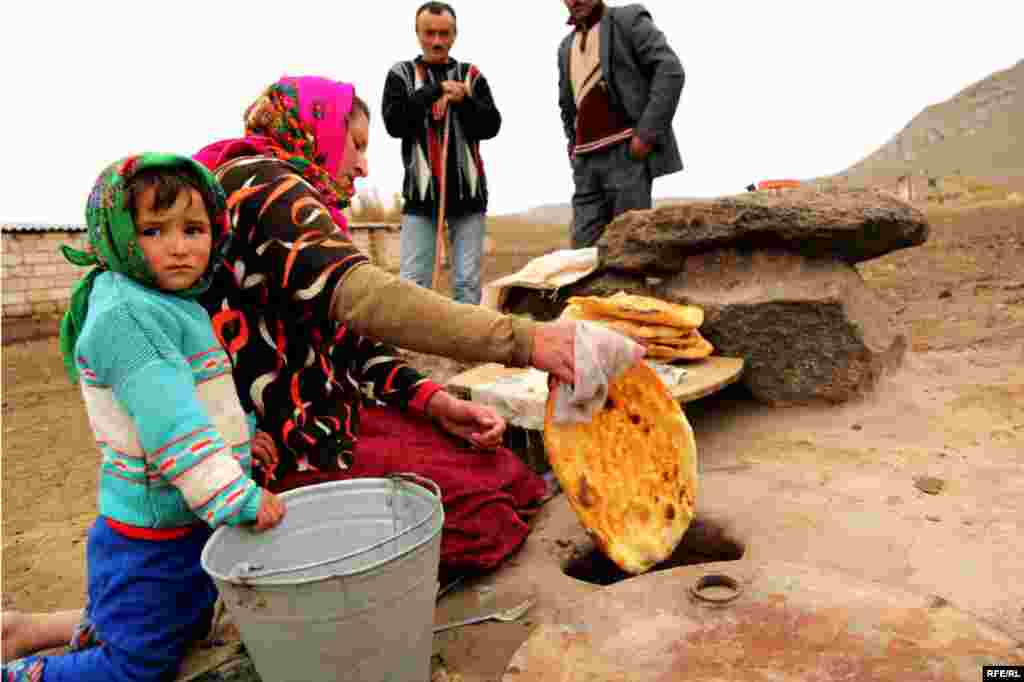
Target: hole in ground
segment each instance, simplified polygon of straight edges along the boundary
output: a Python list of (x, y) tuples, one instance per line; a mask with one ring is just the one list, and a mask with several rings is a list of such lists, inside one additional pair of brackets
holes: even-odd
[[(697, 518), (690, 525), (675, 552), (665, 561), (652, 568), (650, 572), (665, 570), (677, 567), (741, 559), (745, 552), (745, 546), (739, 541), (731, 537), (723, 527), (713, 521)], [(596, 547), (591, 547), (585, 554), (570, 559), (563, 567), (563, 572), (572, 578), (593, 584), (607, 586), (634, 577), (621, 569)]]

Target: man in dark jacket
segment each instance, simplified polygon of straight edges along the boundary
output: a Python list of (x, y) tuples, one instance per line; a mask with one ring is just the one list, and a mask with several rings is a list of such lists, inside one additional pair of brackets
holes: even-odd
[(456, 36), (456, 15), (451, 6), (441, 2), (427, 2), (416, 11), (416, 32), (423, 52), (420, 57), (395, 64), (387, 74), (381, 112), (389, 135), (402, 139), (402, 154), (405, 171), (403, 190), (404, 203), (400, 245), (400, 275), (427, 288), (431, 287), (435, 255), (438, 209), (441, 191), (441, 163), (446, 111), (450, 111), (445, 214), (449, 228), (454, 296), (457, 301), (479, 305), (481, 294), (480, 279), (488, 192), (478, 142), (496, 137), (502, 123), (487, 81), (475, 65), (451, 59), (449, 53)]
[(643, 5), (609, 7), (601, 0), (564, 0), (574, 29), (559, 45), (559, 103), (574, 175), (572, 246), (577, 249), (595, 245), (613, 218), (629, 210), (652, 208), (652, 179), (681, 170), (683, 166), (671, 125), (684, 83), (684, 72), (679, 60)]

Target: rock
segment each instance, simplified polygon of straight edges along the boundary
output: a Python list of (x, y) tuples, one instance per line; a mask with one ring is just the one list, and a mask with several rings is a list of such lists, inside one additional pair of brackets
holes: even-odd
[(922, 476), (914, 479), (914, 483), (915, 487), (926, 494), (935, 495), (939, 494), (944, 489), (944, 481), (941, 479), (933, 477)]
[(928, 239), (929, 227), (923, 213), (894, 197), (872, 190), (859, 190), (833, 194), (794, 191), (778, 197), (759, 192), (711, 200), (675, 204), (649, 210), (628, 212), (610, 223), (598, 244), (601, 267), (648, 275), (677, 272), (685, 257), (707, 251), (728, 248), (759, 249), (780, 249), (813, 257), (831, 257), (851, 264), (878, 257), (892, 251), (922, 244)]
[(721, 250), (684, 258), (678, 274), (666, 280), (652, 294), (666, 300), (697, 305), (705, 310), (705, 321), (700, 331), (715, 347), (717, 355), (744, 357), (746, 364), (741, 380), (758, 399), (771, 405), (817, 401), (842, 402), (861, 396), (873, 388), (884, 371), (899, 366), (907, 344), (903, 336), (892, 332), (884, 303), (870, 290), (853, 267), (839, 261), (812, 259), (783, 251), (747, 252)]

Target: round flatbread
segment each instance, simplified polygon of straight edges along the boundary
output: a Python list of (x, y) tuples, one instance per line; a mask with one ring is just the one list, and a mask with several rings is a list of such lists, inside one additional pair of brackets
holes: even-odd
[[(645, 325), (629, 320), (612, 319), (601, 315), (587, 313), (579, 303), (567, 305), (560, 318), (582, 320), (597, 323), (617, 331), (642, 344), (647, 349), (646, 358), (671, 362), (678, 360), (698, 360), (706, 358), (713, 354), (714, 346), (709, 342), (695, 329), (684, 330), (672, 327)], [(671, 334), (665, 333), (667, 329)]]
[(607, 402), (589, 423), (554, 423), (555, 391), (551, 392), (546, 407), (544, 443), (551, 466), (581, 523), (591, 531), (599, 548), (624, 571), (639, 575), (668, 558), (677, 547), (694, 516), (697, 487), (697, 452), (693, 432), (682, 410), (653, 369), (641, 360), (610, 384)]
[(645, 344), (646, 349), (645, 358), (669, 361), (680, 360), (701, 360), (713, 354), (714, 348), (712, 344), (702, 337), (696, 343), (685, 346), (677, 346), (659, 343), (651, 343)]
[(697, 330), (693, 330), (685, 335), (677, 337), (667, 337), (650, 340), (648, 345), (653, 344), (678, 348), (691, 348), (706, 347), (709, 343)]
[(570, 303), (563, 311), (561, 316), (565, 318), (596, 322), (606, 326), (634, 339), (640, 341), (655, 339), (662, 339), (681, 338), (690, 334), (691, 330), (659, 325), (649, 325), (626, 319), (615, 318), (600, 314), (587, 312), (579, 303)]
[(567, 303), (580, 305), (589, 314), (595, 314), (607, 317), (640, 321), (649, 324), (688, 329), (694, 329), (700, 327), (704, 320), (704, 312), (700, 307), (671, 303), (660, 299), (630, 294), (621, 291), (610, 297), (570, 297)]

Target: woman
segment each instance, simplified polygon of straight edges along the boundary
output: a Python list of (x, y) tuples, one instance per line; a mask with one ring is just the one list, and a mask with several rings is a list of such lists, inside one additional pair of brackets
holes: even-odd
[[(284, 78), (268, 88), (245, 112), (245, 137), (217, 142), (195, 156), (214, 171), (226, 189), (234, 239), (215, 283), (201, 301), (211, 314), (216, 332), (233, 360), (235, 381), (246, 408), (258, 412), (261, 429), (273, 435), (280, 456), (269, 476), (271, 490), (280, 491), (318, 482), (412, 470), (440, 484), (446, 511), (441, 563), (446, 570), (491, 569), (523, 542), (529, 529), (519, 512), (541, 500), (545, 483), (499, 444), (506, 424), (494, 410), (455, 398), (402, 361), (390, 345), (467, 361), (493, 361), (516, 366), (532, 365), (570, 383), (573, 378), (573, 323), (538, 324), (451, 301), (372, 266), (349, 240), (342, 210), (352, 194), (354, 178), (366, 176), (369, 112), (350, 85), (316, 77)], [(426, 417), (435, 419), (447, 433), (437, 430)]]

